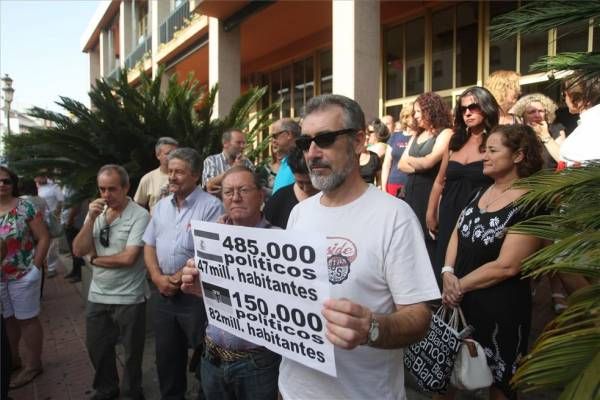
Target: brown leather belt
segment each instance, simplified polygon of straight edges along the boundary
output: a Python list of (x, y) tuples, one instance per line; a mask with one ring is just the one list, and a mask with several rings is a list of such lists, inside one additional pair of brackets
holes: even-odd
[(231, 362), (240, 360), (246, 358), (250, 355), (264, 350), (264, 348), (258, 348), (246, 350), (232, 350), (226, 349), (222, 347), (206, 336), (205, 339), (205, 349), (209, 354), (214, 361), (223, 362)]

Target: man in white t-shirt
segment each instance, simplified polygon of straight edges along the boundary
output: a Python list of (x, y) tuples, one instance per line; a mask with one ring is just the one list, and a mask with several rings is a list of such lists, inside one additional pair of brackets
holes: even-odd
[(405, 399), (403, 367), (403, 348), (424, 336), (429, 326), (431, 314), (426, 302), (440, 297), (417, 218), (405, 203), (365, 183), (360, 177), (358, 158), (364, 144), (365, 115), (355, 101), (340, 95), (322, 95), (307, 102), (301, 135), (296, 144), (304, 152), (313, 185), (320, 193), (298, 204), (291, 213), (287, 229), (300, 231), (325, 233), (328, 238), (328, 267), (332, 298), (324, 303), (323, 314), (327, 321), (327, 337), (335, 346), (337, 379), (284, 357), (280, 368), (279, 389), (284, 399)]
[(174, 139), (170, 137), (160, 137), (155, 146), (155, 155), (159, 162), (159, 167), (151, 171), (143, 176), (140, 181), (134, 196), (134, 201), (144, 207), (151, 211), (155, 204), (161, 199), (169, 195), (168, 184), (168, 154), (178, 147), (178, 142)]
[[(45, 175), (35, 176), (34, 180), (37, 186), (38, 196), (44, 199), (48, 206), (49, 212), (53, 213), (56, 218), (60, 220), (60, 216), (64, 200), (64, 196), (61, 189), (58, 185), (51, 181), (45, 176)], [(57, 266), (61, 263), (58, 255), (59, 241), (58, 237), (51, 240), (47, 255), (47, 270), (46, 277), (51, 278), (57, 275)]]

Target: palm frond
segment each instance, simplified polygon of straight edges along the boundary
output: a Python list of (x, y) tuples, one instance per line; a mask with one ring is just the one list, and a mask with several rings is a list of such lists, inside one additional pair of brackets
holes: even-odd
[[(598, 25), (597, 17), (600, 16), (600, 3), (596, 1), (571, 1), (567, 0), (557, 1), (553, 1), (533, 0), (528, 2), (520, 8), (505, 14), (495, 17), (492, 21), (490, 28), (491, 37), (495, 40), (502, 40), (513, 36), (520, 32), (544, 32), (559, 26), (575, 22), (586, 21), (591, 18), (594, 18), (595, 24)], [(587, 29), (587, 25), (582, 24), (580, 29)]]

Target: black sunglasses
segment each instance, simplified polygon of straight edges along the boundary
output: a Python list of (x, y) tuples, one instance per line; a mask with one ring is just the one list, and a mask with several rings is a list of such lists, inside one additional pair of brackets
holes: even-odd
[(332, 145), (335, 141), (338, 136), (345, 134), (351, 133), (355, 133), (359, 130), (352, 128), (345, 129), (334, 131), (318, 133), (313, 137), (306, 135), (302, 135), (296, 139), (296, 146), (301, 150), (305, 152), (309, 150), (310, 147), (313, 142), (319, 147), (323, 149), (328, 147)]
[(471, 112), (480, 112), (481, 110), (481, 106), (477, 103), (472, 103), (466, 106), (460, 106), (459, 109), (460, 113), (463, 114), (468, 110)]
[(100, 230), (100, 234), (99, 238), (100, 244), (104, 247), (108, 247), (109, 245), (109, 241), (110, 225), (106, 225), (105, 227)]
[(2, 178), (4, 179), (0, 179), (0, 183), (2, 183), (4, 185), (12, 185), (12, 180), (9, 178)]
[(270, 135), (271, 139), (276, 139), (282, 134), (288, 132), (288, 130), (283, 130), (275, 132)]

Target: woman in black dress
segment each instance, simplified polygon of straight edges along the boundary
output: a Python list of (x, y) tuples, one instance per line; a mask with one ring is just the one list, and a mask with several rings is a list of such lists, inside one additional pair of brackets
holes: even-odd
[(411, 138), (407, 146), (408, 150), (403, 153), (398, 164), (398, 168), (409, 176), (405, 185), (405, 200), (411, 207), (421, 223), (430, 260), (433, 261), (435, 250), (435, 237), (429, 234), (426, 225), (426, 213), (429, 196), (443, 156), (447, 151), (449, 142), (452, 135), (450, 112), (449, 107), (437, 93), (429, 92), (419, 96), (414, 103), (413, 116), (418, 128), (417, 134)]
[[(513, 183), (519, 178), (526, 177), (541, 169), (543, 164), (541, 145), (531, 127), (523, 125), (501, 125), (492, 130), (485, 143), (484, 174), (493, 179), (493, 184), (486, 189), (481, 189), (463, 210), (450, 240), (446, 256), (446, 265), (442, 271), (443, 287), (442, 302), (452, 307), (460, 305), (468, 322), (475, 328), (473, 338), (481, 344), (484, 349), (494, 380), (490, 390), (490, 399), (513, 399), (517, 394), (511, 390), (509, 383), (521, 357), (525, 356), (530, 327), (532, 306), (529, 280), (521, 278), (520, 269), (522, 260), (537, 251), (542, 245), (541, 239), (528, 235), (508, 233), (510, 227), (528, 217), (515, 202), (527, 191), (513, 187)], [(454, 393), (449, 393), (446, 398), (452, 398)]]
[(441, 279), (440, 272), (444, 262), (448, 242), (455, 227), (459, 215), (475, 190), (484, 186), (491, 184), (491, 179), (483, 174), (483, 144), (488, 133), (498, 124), (499, 112), (499, 107), (491, 93), (482, 87), (473, 87), (466, 90), (459, 96), (454, 113), (454, 134), (450, 140), (449, 149), (444, 155), (430, 195), (427, 210), (426, 220), (428, 231), (437, 236), (436, 252), (433, 262), (434, 271), (441, 286)]

